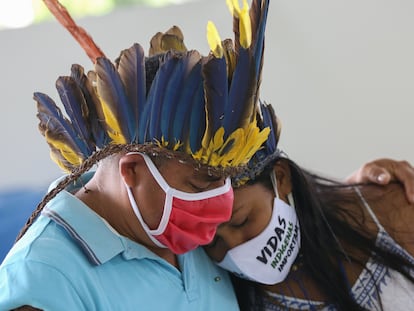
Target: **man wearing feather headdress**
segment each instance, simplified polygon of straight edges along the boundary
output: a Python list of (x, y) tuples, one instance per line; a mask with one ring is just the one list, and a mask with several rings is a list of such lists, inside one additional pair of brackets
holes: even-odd
[[(230, 176), (240, 172), (266, 139), (270, 130), (258, 128), (258, 101), (264, 43), (264, 33), (269, 1), (253, 1), (250, 9), (246, 1), (241, 8), (238, 1), (228, 1), (234, 20), (235, 39), (222, 41), (213, 23), (209, 22), (207, 29), (211, 53), (205, 57), (195, 50), (187, 50), (178, 26), (152, 37), (149, 57), (145, 55), (139, 43), (123, 51), (115, 62), (108, 59), (84, 30), (76, 25), (65, 9), (56, 0), (44, 0), (50, 10), (81, 44), (94, 64), (94, 70), (86, 73), (81, 65), (72, 65), (70, 76), (59, 77), (55, 84), (66, 113), (60, 110), (51, 97), (38, 91), (33, 95), (38, 107), (39, 128), (51, 150), (51, 158), (69, 174), (53, 184), (19, 236), (18, 240), (0, 269), (0, 292), (0, 309), (13, 309), (27, 305), (46, 310), (130, 310), (135, 309), (160, 310), (237, 310), (237, 305), (228, 275), (213, 264), (198, 246), (207, 244), (213, 239), (217, 226), (230, 219), (233, 199)], [(96, 164), (96, 171), (89, 171)]]
[[(221, 41), (213, 24), (208, 23), (208, 38), (212, 53), (204, 57), (194, 50), (188, 51), (183, 42), (183, 35), (177, 26), (164, 33), (158, 33), (151, 41), (150, 55), (146, 57), (139, 43), (123, 51), (114, 63), (107, 58), (84, 30), (76, 25), (62, 6), (56, 0), (44, 0), (51, 11), (81, 44), (95, 65), (94, 70), (86, 73), (80, 65), (73, 65), (70, 76), (58, 78), (56, 86), (66, 113), (65, 117), (50, 97), (42, 93), (33, 94), (38, 108), (39, 128), (51, 149), (51, 158), (69, 174), (54, 183), (20, 234), (17, 241), (0, 268), (0, 309), (47, 310), (238, 310), (237, 304), (228, 275), (212, 263), (199, 246), (211, 242), (219, 224), (228, 221), (231, 215), (233, 194), (229, 177), (241, 171), (267, 138), (270, 129), (260, 130), (256, 121), (261, 117), (257, 109), (264, 45), (264, 33), (269, 0), (253, 0), (250, 10), (245, 0), (241, 9), (237, 0), (227, 1), (234, 18), (235, 40)], [(96, 164), (96, 171), (88, 171)]]

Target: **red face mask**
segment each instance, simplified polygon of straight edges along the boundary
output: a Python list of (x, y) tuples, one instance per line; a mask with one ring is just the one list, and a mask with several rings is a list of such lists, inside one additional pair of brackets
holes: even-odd
[(146, 164), (154, 178), (166, 194), (163, 214), (157, 229), (151, 230), (144, 221), (132, 193), (130, 188), (126, 187), (132, 208), (145, 231), (152, 241), (159, 247), (168, 248), (175, 254), (181, 254), (211, 242), (215, 234), (218, 225), (229, 220), (231, 216), (233, 201), (233, 193), (230, 178), (227, 178), (224, 185), (218, 188), (198, 193), (188, 193), (170, 187), (151, 160), (148, 156), (141, 154), (145, 160)]

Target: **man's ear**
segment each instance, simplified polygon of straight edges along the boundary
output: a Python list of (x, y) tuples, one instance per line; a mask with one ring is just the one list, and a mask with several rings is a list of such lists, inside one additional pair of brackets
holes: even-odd
[(140, 176), (142, 172), (142, 166), (146, 164), (141, 154), (133, 152), (135, 153), (129, 153), (124, 155), (120, 158), (119, 165), (119, 171), (125, 182), (129, 187), (135, 187), (140, 179)]
[(275, 172), (276, 176), (277, 183), (277, 187), (279, 194), (280, 198), (286, 199), (286, 203), (287, 201), (287, 195), (292, 192), (292, 188), (291, 177), (290, 168), (287, 161), (286, 161), (282, 159), (278, 161), (277, 161), (274, 166), (273, 168)]

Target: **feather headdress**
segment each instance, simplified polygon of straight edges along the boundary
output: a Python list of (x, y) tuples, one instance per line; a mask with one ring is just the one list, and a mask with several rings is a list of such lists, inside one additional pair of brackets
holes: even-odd
[(281, 131), (281, 121), (276, 115), (273, 107), (269, 104), (260, 101), (260, 117), (258, 116), (259, 129), (270, 128), (270, 132), (268, 138), (260, 149), (252, 156), (247, 165), (242, 172), (233, 177), (232, 182), (233, 186), (238, 187), (250, 180), (254, 180), (258, 176), (270, 165), (272, 165), (274, 161), (282, 156), (283, 152), (278, 148), (278, 144)]
[(245, 166), (267, 138), (269, 133), (269, 128), (259, 128), (257, 118), (258, 100), (264, 49), (264, 36), (269, 0), (253, 0), (250, 8), (245, 0), (241, 9), (237, 0), (226, 0), (233, 15), (234, 43), (229, 39), (222, 41), (213, 23), (208, 23), (208, 41), (212, 52), (207, 57), (194, 50), (187, 50), (180, 29), (175, 26), (165, 33), (157, 33), (151, 41), (150, 55), (146, 57), (142, 47), (138, 43), (123, 51), (115, 62), (110, 61), (82, 28), (76, 25), (64, 7), (56, 0), (43, 0), (49, 9), (63, 26), (67, 28), (85, 50), (95, 66), (94, 70), (86, 74), (81, 66), (73, 64), (70, 76), (60, 77), (55, 84), (65, 110), (65, 116), (50, 97), (41, 93), (34, 93), (38, 108), (39, 128), (50, 146), (52, 158), (66, 171), (73, 171), (99, 150), (119, 146), (125, 150), (137, 150), (145, 152), (160, 153), (166, 152), (175, 156), (185, 156), (203, 165), (229, 172), (235, 168)]

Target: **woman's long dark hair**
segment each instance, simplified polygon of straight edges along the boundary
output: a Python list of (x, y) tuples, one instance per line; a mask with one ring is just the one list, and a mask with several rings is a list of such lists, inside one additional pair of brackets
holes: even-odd
[[(361, 204), (355, 201), (355, 196), (348, 196), (344, 188), (352, 187), (329, 179), (315, 175), (301, 168), (289, 159), (283, 159), (289, 163), (291, 175), (292, 189), (296, 210), (300, 225), (301, 235), (301, 254), (303, 258), (303, 267), (321, 291), (328, 299), (327, 303), (332, 304), (339, 310), (367, 310), (356, 303), (352, 295), (350, 285), (339, 262), (347, 260), (364, 268), (365, 262), (349, 253), (345, 253), (343, 245), (352, 245), (368, 258), (375, 254), (375, 260), (401, 273), (413, 283), (414, 279), (407, 271), (414, 268), (412, 264), (405, 258), (378, 247), (375, 243), (376, 235), (365, 231), (362, 223), (363, 219), (358, 219), (345, 208), (346, 203)], [(254, 283), (233, 277), (233, 281), (241, 310), (259, 310), (258, 301), (252, 302), (252, 290), (260, 295), (261, 289)], [(261, 182), (269, 185), (269, 175), (275, 163), (264, 171), (254, 182)], [(351, 218), (353, 225), (349, 224)]]

